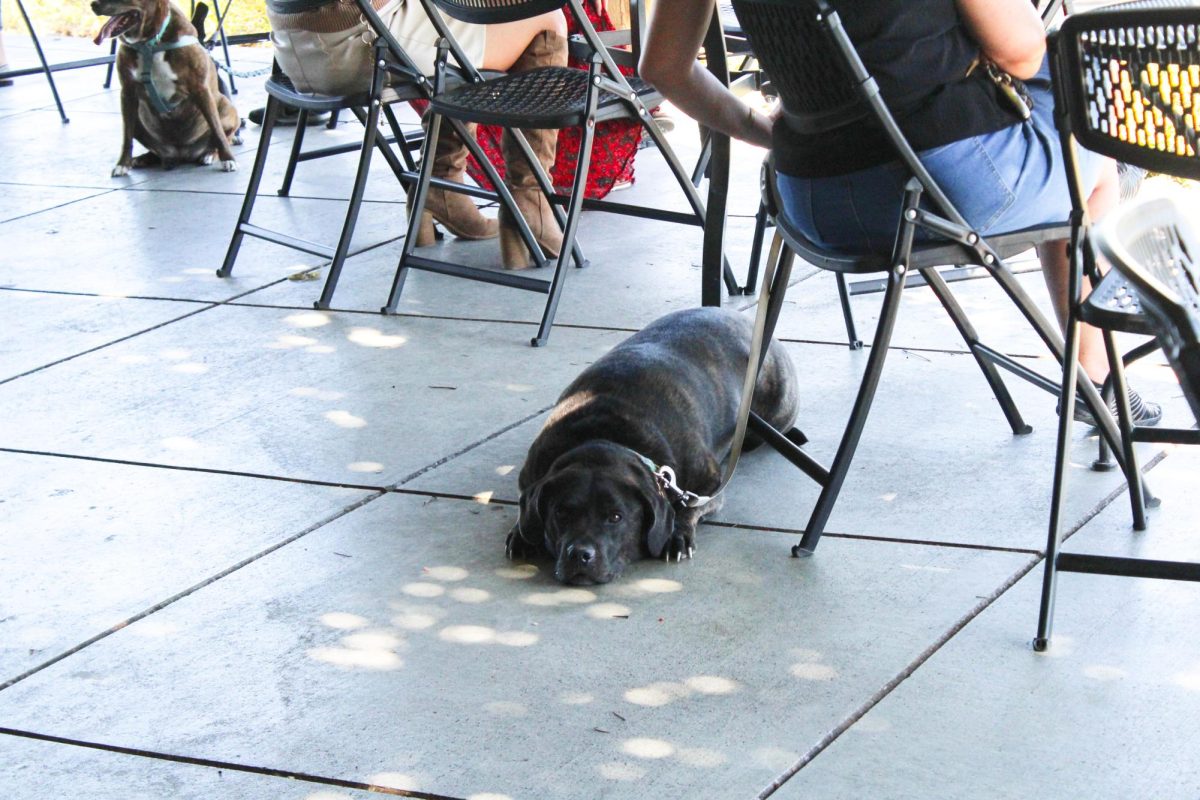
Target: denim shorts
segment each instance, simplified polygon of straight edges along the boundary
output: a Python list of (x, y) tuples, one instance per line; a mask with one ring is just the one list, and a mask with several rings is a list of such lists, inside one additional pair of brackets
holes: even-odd
[[(980, 233), (1001, 233), (1038, 225), (1067, 221), (1071, 205), (1062, 150), (1053, 116), (1053, 97), (1045, 61), (1037, 76), (1026, 83), (1035, 102), (1030, 119), (995, 132), (965, 139), (917, 153), (920, 159), (946, 195), (971, 226)], [(778, 186), (784, 213), (799, 230), (820, 246), (852, 252), (890, 250), (895, 239), (904, 186), (911, 174), (897, 161), (844, 175), (819, 178), (804, 178), (778, 174)], [(1097, 182), (1104, 159), (1080, 148), (1078, 152), (1084, 196), (1089, 195)]]

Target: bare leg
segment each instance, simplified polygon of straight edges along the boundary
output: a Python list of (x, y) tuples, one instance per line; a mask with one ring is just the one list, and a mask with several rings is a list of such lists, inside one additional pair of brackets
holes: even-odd
[(565, 37), (567, 31), (566, 16), (560, 11), (554, 11), (524, 20), (487, 26), (487, 33), (485, 39), (485, 49), (482, 67), (486, 69), (506, 71), (517, 61), (535, 37), (544, 31), (551, 31)]
[[(1040, 246), (1038, 252), (1053, 307), (1061, 327), (1065, 325), (1069, 300), (1068, 293), (1068, 281), (1069, 263), (1067, 253), (1068, 242), (1056, 241)], [(1101, 383), (1108, 375), (1108, 365), (1102, 336), (1100, 331), (1088, 325), (1081, 325), (1080, 336), (1079, 363), (1090, 379)], [(1099, 221), (1117, 203), (1119, 196), (1118, 179), (1115, 161), (1108, 160), (1102, 167), (1097, 184), (1088, 200), (1088, 212), (1093, 223)], [(1083, 298), (1089, 293), (1090, 287), (1086, 280), (1081, 288)]]

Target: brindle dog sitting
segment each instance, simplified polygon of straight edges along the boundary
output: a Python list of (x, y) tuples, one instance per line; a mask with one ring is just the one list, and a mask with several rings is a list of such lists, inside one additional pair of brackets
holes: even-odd
[[(169, 167), (183, 162), (210, 164), (216, 155), (224, 171), (236, 171), (237, 163), (229, 147), (238, 143), (241, 121), (234, 105), (220, 92), (217, 71), (206, 49), (199, 42), (196, 30), (181, 9), (166, 0), (93, 0), (91, 7), (96, 15), (110, 17), (94, 40), (98, 45), (108, 38), (119, 37), (116, 70), (120, 79), (123, 132), (120, 156), (111, 176), (126, 176), (132, 168), (161, 164)], [(132, 144), (136, 138), (149, 152), (133, 159)]]
[[(680, 311), (661, 318), (611, 350), (584, 371), (566, 389), (530, 449), (519, 478), (520, 517), (507, 539), (507, 553), (512, 559), (545, 552), (555, 559), (555, 578), (567, 584), (605, 583), (616, 578), (630, 561), (642, 557), (689, 558), (695, 546), (695, 528), (700, 519), (719, 510), (720, 496), (700, 507), (677, 509), (655, 480), (658, 467), (670, 466), (681, 489), (705, 496), (719, 488), (723, 463), (730, 453), (751, 338), (751, 320), (743, 314), (714, 308)], [(757, 385), (752, 408), (779, 430), (790, 429), (799, 410), (795, 369), (780, 344), (771, 342)], [(746, 449), (762, 442), (747, 436)]]

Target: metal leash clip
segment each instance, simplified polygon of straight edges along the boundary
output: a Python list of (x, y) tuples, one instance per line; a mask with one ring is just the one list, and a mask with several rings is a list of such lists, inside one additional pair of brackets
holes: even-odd
[(683, 490), (678, 486), (675, 472), (671, 467), (665, 465), (658, 467), (654, 474), (661, 491), (674, 503), (686, 508), (696, 508), (710, 501), (712, 497), (702, 496), (690, 491)]

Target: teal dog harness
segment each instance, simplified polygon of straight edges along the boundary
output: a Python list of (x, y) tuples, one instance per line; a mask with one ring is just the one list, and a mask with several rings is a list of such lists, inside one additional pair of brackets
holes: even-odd
[(157, 53), (194, 45), (201, 46), (197, 37), (190, 35), (181, 36), (175, 42), (163, 43), (162, 38), (170, 22), (170, 13), (168, 12), (158, 33), (152, 38), (144, 42), (132, 43), (126, 42), (122, 36), (121, 45), (137, 52), (140, 56), (141, 64), (138, 80), (145, 86), (151, 104), (159, 114), (168, 114), (178, 107), (179, 103), (169, 104), (161, 95), (153, 83), (152, 76), (153, 57)]

